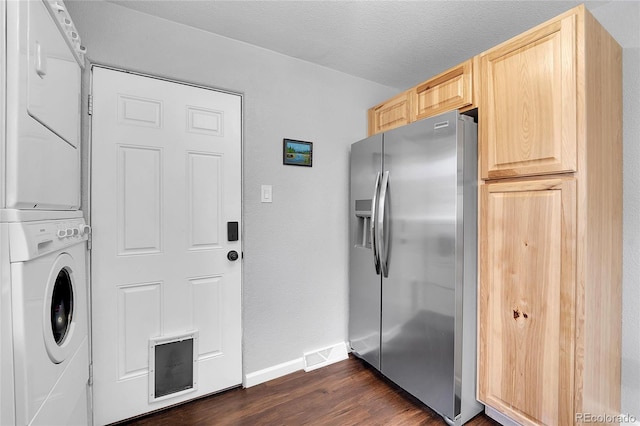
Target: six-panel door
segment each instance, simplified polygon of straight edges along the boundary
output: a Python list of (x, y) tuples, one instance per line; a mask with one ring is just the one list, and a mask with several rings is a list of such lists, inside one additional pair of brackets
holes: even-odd
[(481, 318), (479, 336), (479, 399), (522, 424), (573, 425), (574, 312), (576, 238), (575, 201), (576, 184), (573, 178), (557, 178), (526, 180), (485, 184), (481, 188), (479, 318)]
[[(107, 424), (238, 385), (242, 382), (241, 324), (241, 261), (227, 258), (228, 251), (242, 252), (242, 239), (229, 241), (226, 222), (241, 220), (241, 98), (237, 95), (96, 67), (93, 71), (94, 112), (92, 121), (91, 224), (93, 228), (92, 273), (92, 335), (94, 378), (94, 423)], [(150, 338), (179, 336), (198, 331), (193, 386), (158, 401), (149, 380), (156, 375), (151, 367)], [(166, 377), (176, 377), (183, 366), (177, 361), (171, 361)]]

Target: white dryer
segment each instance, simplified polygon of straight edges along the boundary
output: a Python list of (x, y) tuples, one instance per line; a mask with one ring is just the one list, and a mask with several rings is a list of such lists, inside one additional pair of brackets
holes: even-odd
[(3, 237), (8, 235), (8, 247), (10, 280), (15, 423), (22, 425), (86, 425), (88, 421), (88, 392), (89, 366), (86, 259), (89, 230), (79, 212), (74, 217), (65, 219), (1, 223)]
[(3, 61), (6, 65), (6, 137), (2, 157), (6, 169), (4, 191), (0, 208), (9, 209), (67, 210), (78, 210), (80, 203), (80, 109), (81, 71), (84, 66), (84, 48), (80, 46), (80, 39), (62, 1), (45, 0), (0, 2), (0, 7), (6, 8), (6, 44)]

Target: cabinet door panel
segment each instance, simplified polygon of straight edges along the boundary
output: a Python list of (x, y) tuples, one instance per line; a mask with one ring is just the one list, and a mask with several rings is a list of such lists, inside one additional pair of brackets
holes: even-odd
[(531, 32), (528, 32), (483, 54), (481, 58), (482, 75), (481, 126), (481, 157), (483, 178), (496, 178), (576, 171), (576, 104), (576, 35), (575, 14)]
[(408, 91), (400, 94), (374, 107), (370, 108), (368, 112), (369, 136), (411, 123), (411, 98)]
[(443, 112), (461, 108), (472, 105), (473, 101), (473, 60), (471, 59), (459, 65), (448, 70), (417, 86), (413, 91), (415, 120), (417, 120), (436, 115)]
[(481, 400), (523, 424), (572, 425), (573, 358), (575, 265), (575, 180), (557, 178), (550, 179), (487, 184), (481, 187), (480, 297), (479, 396)]

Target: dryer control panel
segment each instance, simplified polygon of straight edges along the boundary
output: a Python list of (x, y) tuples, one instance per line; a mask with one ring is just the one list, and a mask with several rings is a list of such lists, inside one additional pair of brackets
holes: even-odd
[(62, 0), (44, 0), (44, 2), (51, 15), (58, 26), (62, 34), (65, 36), (67, 43), (73, 52), (79, 65), (84, 69), (84, 57), (86, 53), (86, 48), (81, 45), (81, 40), (77, 30)]

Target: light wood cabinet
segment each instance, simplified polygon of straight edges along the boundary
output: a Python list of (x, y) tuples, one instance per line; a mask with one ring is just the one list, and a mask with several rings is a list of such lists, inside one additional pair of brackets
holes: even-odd
[(484, 148), (481, 154), (482, 177), (488, 179), (526, 175), (576, 171), (577, 119), (577, 51), (576, 36), (577, 15), (573, 13), (560, 19), (554, 20), (492, 49), (481, 55), (482, 90), (480, 108), (483, 118), (481, 130)]
[(554, 178), (541, 180), (492, 183), (481, 186), (481, 210), (480, 226), (483, 255), (480, 266), (482, 279), (480, 288), (479, 311), (481, 322), (480, 394), (483, 401), (521, 423), (553, 425), (572, 425), (573, 407), (573, 380), (575, 313), (576, 187), (574, 178)]
[(388, 100), (369, 109), (368, 114), (368, 130), (369, 136), (395, 128), (407, 124), (411, 122), (411, 100), (410, 91), (406, 91)]
[(471, 106), (473, 102), (473, 60), (471, 59), (446, 71), (420, 84), (411, 90), (413, 99), (413, 121), (433, 116), (448, 111), (455, 109), (460, 109)]
[(368, 136), (404, 125), (454, 109), (464, 112), (477, 107), (477, 99), (479, 95), (479, 56), (476, 56), (431, 78), (420, 84), (392, 98), (373, 107), (368, 110)]
[(620, 414), (622, 223), (622, 49), (582, 5), (482, 54), (482, 96), (479, 108), (479, 160), (483, 182), (480, 190), (478, 400), (524, 425), (578, 425), (587, 423), (581, 413), (616, 416)]

